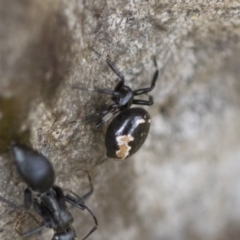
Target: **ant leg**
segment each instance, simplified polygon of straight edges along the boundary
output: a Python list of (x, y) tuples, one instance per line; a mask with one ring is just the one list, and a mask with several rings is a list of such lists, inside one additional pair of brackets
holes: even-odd
[(48, 211), (45, 206), (38, 203), (36, 199), (34, 199), (33, 203), (33, 207), (34, 209), (41, 218), (44, 219), (44, 220), (40, 226), (34, 229), (22, 234), (19, 234), (23, 237), (27, 237), (36, 233), (42, 232), (41, 231), (49, 226), (49, 221), (52, 221), (51, 215)]
[[(43, 220), (44, 225), (48, 226), (51, 225), (52, 217), (51, 212), (49, 212), (49, 210), (44, 204), (43, 202), (39, 203), (37, 199), (34, 199), (33, 204), (33, 208), (36, 212)], [(56, 206), (52, 206), (52, 209), (56, 208), (54, 207)]]
[[(20, 206), (18, 206), (10, 201), (9, 201), (4, 198), (0, 196), (0, 200), (8, 204), (12, 207), (16, 209), (27, 210), (24, 208), (28, 206), (29, 206), (29, 202), (31, 207), (32, 200), (29, 200), (31, 195), (31, 192), (29, 195), (29, 191), (28, 187), (25, 191), (24, 196), (24, 201), (27, 200), (24, 203), (25, 207)], [(39, 227), (37, 228), (22, 234), (17, 228), (17, 227), (19, 224), (20, 221), (21, 223), (22, 217), (20, 220), (19, 219), (15, 225), (15, 230), (20, 236), (25, 237), (26, 237), (39, 232), (41, 231), (49, 225), (45, 222)], [(40, 206), (37, 207), (40, 209), (38, 212), (36, 208), (35, 207), (36, 212), (41, 216), (43, 216), (43, 211), (40, 208)], [(31, 214), (27, 212), (24, 212), (29, 215), (39, 224), (39, 221)], [(41, 214), (40, 215), (40, 210), (41, 210)], [(44, 215), (45, 217), (46, 219), (46, 215)]]
[(115, 86), (115, 91), (118, 91), (124, 84), (125, 80), (123, 75), (122, 74), (114, 65), (110, 60), (107, 56), (107, 58), (106, 61), (108, 65), (115, 74), (120, 78), (120, 83), (119, 81), (116, 87)]
[(98, 225), (95, 225), (90, 231), (82, 240), (85, 240), (86, 239), (97, 229)]
[[(94, 221), (95, 225), (93, 227), (89, 232), (82, 240), (86, 239), (89, 236), (96, 230), (98, 226), (98, 222), (96, 217), (90, 209), (85, 205), (84, 200), (88, 198), (93, 192), (93, 187), (92, 182), (91, 182), (90, 183), (91, 187), (90, 191), (87, 193), (81, 198), (78, 195), (71, 191), (71, 193), (77, 198), (75, 198), (72, 196), (67, 194), (65, 197), (65, 200), (71, 204), (72, 204), (73, 207), (76, 207), (82, 210), (84, 210), (86, 209), (92, 217)], [(89, 174), (86, 170), (82, 170), (86, 172), (87, 172), (89, 180), (90, 182), (91, 178)]]
[[(18, 226), (21, 221), (22, 223), (22, 219), (25, 217), (23, 216), (20, 218), (19, 218), (15, 224), (14, 228), (17, 233), (21, 236), (25, 235), (26, 233), (22, 234), (18, 229)], [(39, 226), (40, 223), (33, 215), (28, 212), (23, 213), (29, 215), (33, 220), (34, 218), (34, 220)], [(28, 233), (30, 232), (26, 232)]]
[(20, 234), (20, 236), (25, 237), (27, 237), (40, 232), (48, 226), (48, 224), (47, 223), (43, 223), (41, 226), (35, 229), (34, 229), (22, 234)]
[(133, 104), (140, 105), (149, 105), (147, 106), (153, 105), (154, 101), (153, 103), (153, 99), (152, 96), (149, 96), (149, 100), (134, 99), (133, 100)]
[(56, 197), (58, 200), (59, 204), (62, 209), (66, 209), (67, 208), (65, 200), (65, 197), (63, 192), (61, 188), (55, 185), (53, 187), (54, 192), (55, 190)]
[(83, 169), (77, 169), (83, 171), (87, 174), (90, 187), (90, 190), (85, 194), (81, 197), (81, 200), (85, 201), (86, 200), (92, 195), (93, 191), (94, 191), (92, 182), (91, 177), (88, 171)]
[(27, 210), (29, 210), (32, 204), (32, 193), (30, 189), (28, 188), (26, 188), (24, 192), (24, 205)]
[[(92, 189), (86, 194), (83, 197), (83, 199), (78, 196), (78, 195), (73, 192), (72, 193), (72, 194), (77, 197), (75, 198), (72, 196), (67, 194), (65, 197), (65, 200), (71, 204), (72, 204), (72, 207), (76, 207), (82, 210), (87, 210), (94, 220), (95, 225), (93, 227), (90, 231), (82, 240), (86, 239), (89, 236), (96, 230), (98, 226), (98, 222), (96, 217), (93, 213), (87, 206), (83, 201), (84, 197), (89, 197), (92, 194), (93, 190), (92, 185), (91, 187)], [(91, 194), (88, 196), (87, 195), (87, 194)]]
[(157, 69), (154, 75), (152, 80), (151, 87), (148, 88), (138, 89), (134, 91), (133, 90), (133, 95), (135, 96), (147, 93), (151, 91), (155, 86), (156, 81), (158, 77), (159, 72)]
[(90, 209), (85, 204), (81, 198), (80, 201), (78, 201), (79, 197), (74, 193), (72, 191), (72, 194), (77, 196), (78, 199), (76, 199), (73, 197), (69, 195), (66, 195), (65, 198), (67, 202), (71, 203), (73, 207), (76, 207), (82, 210), (85, 210), (86, 209), (92, 217), (94, 221), (95, 225), (93, 227), (89, 232), (82, 240), (86, 239), (89, 236), (96, 230), (98, 226), (98, 222), (96, 217)]
[(94, 220), (95, 225), (93, 227), (89, 232), (82, 240), (84, 240), (90, 236), (97, 228), (98, 226), (98, 222), (96, 217), (90, 209), (85, 205), (85, 207), (90, 214)]
[[(92, 182), (91, 177), (88, 171), (83, 169), (77, 169), (83, 171), (87, 174), (89, 183), (90, 185), (90, 190), (81, 197), (77, 195), (77, 194), (70, 190), (69, 190), (72, 194), (74, 196), (72, 196), (68, 194), (65, 195), (65, 200), (70, 203), (74, 206), (79, 208), (83, 210), (87, 207), (86, 206), (84, 203), (85, 199), (86, 200), (92, 195), (93, 191), (94, 191)], [(81, 205), (83, 204), (84, 206)]]
[[(74, 207), (78, 208), (82, 210), (86, 209), (85, 208), (85, 206), (83, 206), (83, 202), (84, 202), (79, 196), (70, 190), (68, 191), (70, 191), (72, 195), (68, 194), (65, 195), (65, 201), (71, 204), (72, 206), (71, 205), (70, 209)], [(72, 196), (73, 195), (75, 196)]]

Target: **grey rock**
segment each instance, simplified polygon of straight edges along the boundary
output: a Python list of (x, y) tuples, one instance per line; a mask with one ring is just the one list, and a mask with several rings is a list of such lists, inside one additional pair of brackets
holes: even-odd
[[(80, 168), (89, 169), (93, 179), (95, 192), (87, 203), (99, 220), (99, 229), (88, 239), (174, 240), (199, 239), (212, 240), (239, 239), (240, 213), (240, 123), (240, 105), (240, 2), (235, 0), (217, 1), (212, 0), (186, 1), (52, 1), (47, 0), (25, 1), (0, 1), (0, 195), (17, 204), (22, 204), (23, 191), (25, 187), (18, 175), (8, 153), (8, 147), (11, 141), (17, 141), (29, 144), (49, 158), (53, 164), (57, 175), (56, 183), (81, 195), (87, 190), (86, 176), (81, 174)], [(107, 127), (96, 130), (93, 122), (81, 122), (79, 118), (99, 110), (108, 97), (100, 94), (72, 89), (71, 86), (113, 88), (116, 83), (116, 77), (105, 62), (107, 54), (125, 76), (127, 83), (134, 89), (149, 86), (155, 68), (151, 56), (156, 56), (160, 75), (156, 87), (152, 92), (155, 102), (154, 106), (147, 108), (152, 118), (150, 133), (143, 147), (130, 159), (120, 163), (111, 159), (105, 160), (104, 134)], [(28, 214), (13, 210), (6, 204), (0, 202), (0, 239), (22, 239), (14, 230), (14, 225), (20, 217), (25, 216), (17, 227), (26, 230), (37, 225)], [(73, 209), (74, 224), (80, 240), (90, 229), (93, 223), (91, 218), (87, 213)], [(40, 238), (49, 240), (53, 233), (46, 230)]]

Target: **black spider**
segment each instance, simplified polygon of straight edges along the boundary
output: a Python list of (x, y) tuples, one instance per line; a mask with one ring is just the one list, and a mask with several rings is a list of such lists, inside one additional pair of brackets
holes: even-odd
[[(125, 80), (124, 77), (109, 59), (108, 57), (106, 61), (111, 70), (120, 78), (120, 80), (113, 91), (108, 89), (97, 88), (89, 89), (100, 93), (109, 94), (111, 97), (112, 103), (108, 104), (104, 104), (101, 111), (84, 117), (81, 120), (88, 120), (98, 118), (96, 125), (97, 128), (101, 127), (105, 122), (117, 115), (110, 124), (107, 130), (105, 138), (105, 144), (107, 151), (107, 156), (111, 158), (124, 159), (129, 157), (139, 150), (146, 139), (150, 125), (150, 117), (147, 111), (142, 108), (130, 108), (132, 104), (139, 105), (147, 105), (149, 106), (153, 104), (153, 99), (150, 95), (148, 100), (135, 99), (136, 96), (148, 93), (155, 87), (156, 79), (157, 81), (159, 72), (157, 69), (153, 76), (150, 87), (134, 90), (125, 84)], [(84, 90), (88, 90), (75, 85), (72, 87)], [(157, 65), (154, 57), (155, 66)]]
[[(101, 111), (84, 117), (83, 116), (82, 120), (87, 120), (98, 117), (98, 120), (96, 124), (97, 128), (101, 127), (104, 123), (110, 119), (116, 114), (126, 109), (130, 108), (132, 104), (139, 105), (149, 105), (147, 106), (153, 105), (153, 99), (151, 95), (148, 100), (135, 99), (134, 97), (140, 95), (148, 93), (155, 87), (155, 83), (158, 78), (159, 71), (156, 70), (152, 79), (151, 86), (147, 88), (137, 89), (138, 90), (133, 90), (125, 84), (125, 79), (121, 72), (116, 68), (109, 58), (105, 61), (112, 70), (120, 79), (120, 80), (113, 91), (109, 89), (95, 88), (91, 90), (98, 92), (111, 95), (111, 99), (113, 103), (108, 105), (104, 105)], [(74, 88), (85, 89), (75, 85)], [(154, 57), (154, 62), (156, 67), (156, 61)]]

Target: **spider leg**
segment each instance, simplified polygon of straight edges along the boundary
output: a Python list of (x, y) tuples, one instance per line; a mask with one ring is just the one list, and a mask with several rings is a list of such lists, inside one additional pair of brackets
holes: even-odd
[(100, 115), (98, 119), (96, 124), (96, 128), (100, 128), (103, 124), (113, 117), (119, 110), (118, 105), (114, 103), (114, 104), (108, 106), (107, 108), (106, 104), (103, 108), (103, 109), (107, 109), (106, 113), (102, 115)]
[(138, 89), (134, 91), (133, 90), (133, 95), (135, 96), (147, 93), (151, 91), (155, 86), (155, 84), (159, 74), (159, 72), (157, 69), (152, 79), (151, 87), (148, 88)]
[(103, 93), (111, 95), (115, 97), (119, 97), (120, 93), (119, 95), (119, 92), (115, 91), (112, 91), (108, 89), (94, 88), (94, 91), (101, 93)]
[(153, 99), (152, 96), (149, 96), (149, 100), (134, 99), (133, 100), (133, 104), (140, 105), (149, 105), (147, 106), (153, 105), (154, 101), (153, 103)]
[(125, 79), (121, 72), (118, 70), (110, 60), (111, 59), (107, 58), (106, 61), (108, 65), (111, 69), (120, 79), (120, 80), (115, 88), (115, 91), (117, 91), (124, 85)]
[(83, 117), (83, 118), (80, 119), (83, 121), (85, 121), (93, 119), (97, 117), (100, 117), (107, 114), (109, 111), (110, 110), (106, 109), (104, 110), (103, 110), (99, 112), (94, 113)]
[(157, 63), (156, 56), (152, 56), (152, 59), (155, 66), (157, 69)]
[(114, 115), (118, 110), (116, 103), (108, 106), (104, 105), (101, 111), (99, 112), (94, 113), (86, 116), (80, 119), (83, 121), (87, 121), (96, 118), (98, 118), (96, 125), (96, 128), (98, 128), (100, 127)]
[(102, 125), (110, 119), (118, 112), (119, 112), (119, 108), (113, 107), (111, 111), (110, 111), (102, 117), (99, 118), (97, 122), (96, 127), (97, 128), (101, 127)]
[(119, 97), (120, 93), (119, 95), (119, 92), (113, 91), (108, 89), (96, 88), (97, 87), (92, 88), (88, 88), (82, 87), (75, 85), (71, 85), (71, 88), (76, 89), (78, 89), (86, 91), (93, 91), (101, 93), (103, 93), (111, 95), (115, 97)]

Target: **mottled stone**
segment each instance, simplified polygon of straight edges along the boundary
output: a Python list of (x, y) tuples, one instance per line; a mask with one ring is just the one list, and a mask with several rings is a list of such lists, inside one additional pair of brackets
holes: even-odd
[[(87, 191), (87, 179), (78, 169), (85, 168), (91, 172), (96, 193), (86, 202), (98, 218), (99, 228), (89, 239), (100, 240), (105, 239), (158, 240), (184, 240), (188, 239), (207, 240), (239, 239), (240, 213), (240, 110), (240, 2), (235, 0), (217, 1), (213, 0), (183, 1), (113, 1), (31, 0), (19, 1), (0, 1), (0, 194), (19, 205), (22, 203), (24, 185), (17, 174), (8, 152), (8, 147), (11, 140), (30, 144), (50, 159), (56, 170), (57, 184), (72, 190), (81, 195)], [(124, 75), (128, 84), (135, 89), (149, 86), (155, 69), (151, 56), (156, 56), (160, 74), (156, 87), (151, 93), (155, 102), (154, 106), (147, 108), (152, 120), (149, 135), (144, 145), (132, 159), (121, 163), (111, 160), (105, 161), (104, 136), (105, 128), (95, 130), (93, 122), (80, 122), (79, 118), (99, 110), (108, 97), (89, 91), (84, 91), (70, 88), (71, 84), (77, 84), (82, 87), (91, 87), (114, 88), (116, 77), (105, 62), (107, 54)], [(0, 240), (21, 239), (14, 230), (14, 224), (22, 214), (0, 202)], [(91, 229), (93, 222), (89, 214), (74, 209), (75, 224), (79, 240)], [(33, 222), (26, 224), (24, 220), (21, 226), (25, 231), (37, 224)], [(51, 239), (52, 233), (45, 230), (42, 239)]]

